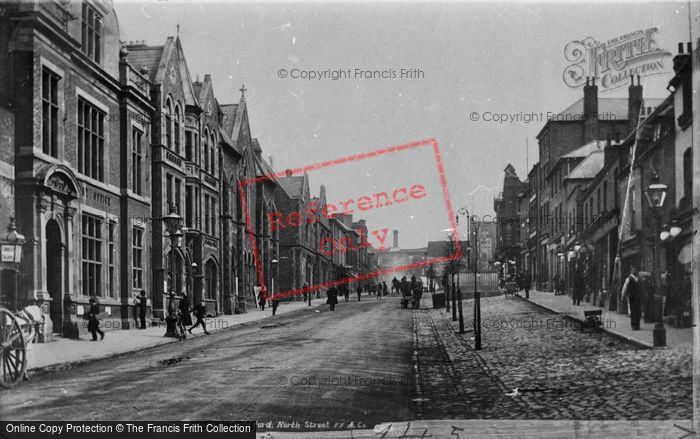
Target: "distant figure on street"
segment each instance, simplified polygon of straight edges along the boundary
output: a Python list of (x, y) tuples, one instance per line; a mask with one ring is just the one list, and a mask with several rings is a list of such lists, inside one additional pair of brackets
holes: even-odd
[(636, 266), (630, 266), (630, 273), (625, 282), (622, 289), (622, 296), (628, 300), (629, 305), (631, 328), (634, 330), (640, 330), (641, 307), (642, 303), (641, 296), (641, 292), (639, 284), (638, 272)]
[(529, 299), (529, 292), (531, 288), (531, 278), (529, 273), (528, 272), (523, 280), (523, 287), (525, 291), (526, 299)]
[(139, 329), (142, 330), (146, 329), (147, 302), (146, 292), (141, 290), (140, 296), (135, 299), (136, 307), (138, 310), (140, 325)]
[(379, 282), (376, 286), (377, 296), (377, 300), (381, 300), (383, 291), (382, 284), (380, 283)]
[(207, 332), (205, 321), (203, 320), (206, 315), (206, 307), (203, 299), (193, 310), (194, 315), (197, 319), (195, 323), (192, 327), (187, 330), (191, 335), (193, 329), (201, 324), (205, 334), (209, 334), (208, 330)]
[(178, 308), (182, 315), (182, 324), (186, 326), (192, 326), (191, 312), (190, 308), (191, 306), (189, 297), (187, 293), (184, 293), (183, 297), (180, 302)]
[(275, 295), (271, 301), (272, 311), (272, 315), (276, 315), (276, 312), (279, 305), (279, 300), (276, 295)]
[(334, 286), (333, 286), (327, 290), (327, 302), (326, 302), (330, 307), (330, 311), (334, 311), (335, 307), (338, 302), (338, 288)]
[(350, 291), (349, 286), (344, 284), (345, 285), (341, 285), (340, 287), (342, 290), (346, 302), (350, 301), (349, 300)]
[(574, 284), (573, 289), (573, 305), (577, 306), (580, 305), (582, 299), (584, 294), (584, 284), (585, 280), (583, 275), (583, 271), (578, 266), (575, 270)]
[(89, 300), (90, 307), (88, 311), (88, 329), (92, 335), (92, 341), (97, 341), (97, 334), (100, 333), (100, 340), (104, 339), (105, 334), (99, 327), (99, 322), (98, 315), (100, 314), (99, 305), (95, 297), (91, 297)]
[(388, 287), (385, 281), (383, 281), (382, 284), (382, 292), (384, 296), (387, 296), (389, 292), (388, 289)]
[(261, 310), (264, 311), (266, 302), (265, 297), (262, 290), (261, 290), (259, 294), (259, 305)]
[(361, 301), (362, 286), (359, 284), (358, 283), (356, 290), (357, 294), (358, 302)]
[(420, 309), (420, 302), (422, 294), (422, 281), (417, 280), (415, 276), (412, 276), (410, 286), (412, 295), (413, 305), (414, 309)]
[(397, 295), (400, 291), (400, 281), (395, 277), (394, 277), (391, 282), (392, 286), (392, 293), (394, 293), (394, 291)]

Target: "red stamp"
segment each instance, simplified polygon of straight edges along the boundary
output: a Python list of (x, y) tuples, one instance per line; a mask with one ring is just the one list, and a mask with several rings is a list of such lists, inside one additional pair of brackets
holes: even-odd
[[(360, 219), (379, 211), (385, 215), (389, 209), (394, 209), (399, 218), (408, 217), (413, 218), (413, 213), (426, 209), (419, 204), (427, 198), (438, 196), (442, 199), (450, 229), (455, 231), (457, 227), (444, 173), (444, 169), (437, 140), (432, 138), (419, 141), (388, 147), (252, 178), (240, 182), (238, 186), (242, 207), (248, 224), (253, 224), (245, 189), (249, 185), (285, 177), (308, 175), (312, 178), (314, 173), (336, 167), (359, 165), (363, 168), (381, 169), (387, 165), (381, 161), (390, 159), (394, 164), (407, 162), (406, 154), (420, 152), (427, 154), (423, 159), (421, 168), (426, 170), (425, 160), (435, 160), (434, 172), (421, 172), (393, 183), (383, 182), (383, 187), (372, 186), (363, 190), (360, 180), (352, 186), (358, 188), (353, 196), (342, 197), (336, 201), (326, 201), (323, 207), (313, 200), (302, 210), (267, 212), (267, 220), (273, 232), (301, 227), (319, 222), (356, 215)], [(383, 224), (372, 224), (368, 221), (366, 229), (355, 229), (358, 239), (350, 239), (346, 236), (326, 236), (318, 241), (317, 252), (335, 262), (337, 257), (365, 249), (386, 250), (391, 228)], [(387, 274), (407, 272), (461, 257), (461, 245), (456, 245), (454, 254), (427, 258), (421, 261), (385, 267), (351, 276), (341, 277), (300, 287), (290, 288), (275, 294), (275, 299), (300, 295), (331, 287), (380, 277)], [(254, 232), (247, 228), (259, 285), (266, 285), (265, 275)], [(270, 299), (264, 287), (261, 292), (262, 299)], [(432, 216), (436, 212), (428, 211)]]

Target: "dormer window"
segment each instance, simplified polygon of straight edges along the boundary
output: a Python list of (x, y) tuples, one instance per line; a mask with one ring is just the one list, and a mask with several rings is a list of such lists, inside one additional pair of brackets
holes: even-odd
[(101, 44), (102, 40), (101, 36), (102, 32), (102, 17), (93, 6), (83, 2), (82, 11), (82, 50), (84, 54), (97, 63), (100, 63), (101, 59)]

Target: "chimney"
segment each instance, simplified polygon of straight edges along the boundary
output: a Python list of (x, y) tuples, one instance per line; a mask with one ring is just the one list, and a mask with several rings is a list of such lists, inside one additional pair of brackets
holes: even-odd
[(597, 119), (598, 107), (598, 89), (595, 83), (595, 77), (587, 77), (586, 81), (586, 85), (584, 87), (584, 119), (588, 119), (593, 117)]
[(590, 142), (598, 138), (598, 89), (595, 83), (595, 77), (587, 77), (584, 89), (583, 115), (584, 123), (584, 143)]
[(399, 231), (397, 230), (393, 230), (393, 248), (399, 248), (398, 241), (398, 237)]
[(678, 43), (678, 53), (673, 59), (673, 68), (676, 75), (678, 75), (679, 71), (682, 69), (686, 62), (690, 58), (692, 51), (692, 46), (690, 42), (687, 43), (687, 53), (684, 53), (684, 43)]
[(637, 84), (634, 83), (634, 76), (631, 77), (631, 84), (628, 89), (628, 112), (629, 130), (630, 132), (636, 129), (643, 100), (643, 88), (641, 85), (641, 79), (639, 75), (637, 77)]
[(611, 142), (611, 138), (609, 136), (606, 143), (604, 147), (604, 165), (606, 166), (613, 162), (613, 161), (617, 160), (619, 148), (618, 146), (613, 146)]

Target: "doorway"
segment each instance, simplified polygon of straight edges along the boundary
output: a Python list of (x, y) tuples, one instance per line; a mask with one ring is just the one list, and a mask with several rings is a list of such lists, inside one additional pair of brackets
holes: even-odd
[(53, 329), (54, 333), (62, 334), (63, 318), (62, 257), (63, 248), (60, 228), (58, 224), (55, 220), (49, 220), (46, 226), (45, 234), (46, 238), (45, 246), (46, 252), (46, 268), (47, 290), (51, 298), (50, 311), (50, 315), (53, 322)]

